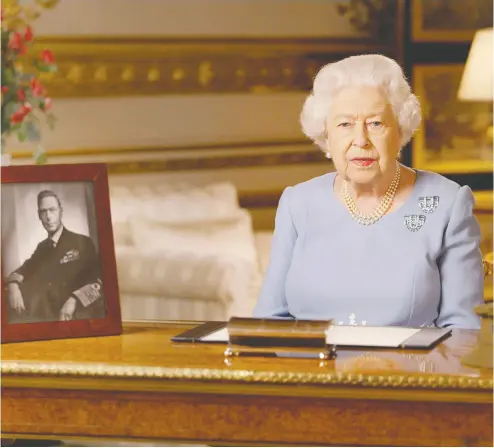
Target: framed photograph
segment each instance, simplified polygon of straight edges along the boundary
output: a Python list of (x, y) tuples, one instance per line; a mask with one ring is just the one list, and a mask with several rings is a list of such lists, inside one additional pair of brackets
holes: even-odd
[[(479, 223), (481, 231), (481, 237), (480, 248), (484, 257), (493, 252), (494, 250), (493, 246), (494, 242), (493, 237), (493, 226), (494, 222), (493, 217), (493, 190), (488, 191), (474, 191), (475, 203), (474, 213)], [(486, 277), (484, 284), (484, 295), (486, 300), (492, 300), (493, 296), (493, 288), (492, 277)]]
[(466, 42), (471, 41), (476, 31), (482, 28), (488, 28), (493, 26), (493, 4), (492, 0), (412, 0), (411, 18), (412, 24), (412, 41), (447, 42)]
[(478, 220), (481, 228), (482, 237), (480, 246), (483, 254), (485, 255), (489, 253), (493, 252), (493, 191), (474, 191), (475, 205), (474, 213)]
[(122, 325), (110, 208), (109, 191), (107, 171), (105, 164), (74, 164), (72, 165), (16, 166), (2, 167), (1, 211), (2, 275), (2, 343), (36, 340), (113, 335), (122, 333)]
[(415, 168), (433, 171), (440, 173), (451, 173), (492, 172), (492, 104), (487, 102), (462, 101), (457, 98), (457, 94), (463, 70), (465, 64), (445, 64), (443, 65), (416, 65), (413, 69), (413, 88), (420, 101), (422, 107), (423, 119), (420, 127), (413, 139), (412, 154), (412, 163)]

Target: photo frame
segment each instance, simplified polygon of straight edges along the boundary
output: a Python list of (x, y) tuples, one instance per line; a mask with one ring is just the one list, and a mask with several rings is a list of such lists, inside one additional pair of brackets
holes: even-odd
[(483, 255), (486, 255), (494, 250), (493, 247), (493, 190), (489, 191), (474, 191), (475, 203), (474, 213), (478, 220), (480, 225), (482, 236), (480, 246)]
[(470, 0), (468, 3), (464, 0), (412, 0), (411, 13), (411, 33), (412, 41), (419, 42), (468, 42), (472, 40), (475, 33), (478, 29), (493, 27), (493, 5), (492, 0)]
[[(493, 222), (493, 190), (487, 190), (485, 191), (474, 191), (475, 203), (474, 213), (480, 225), (481, 235), (480, 247), (483, 257), (485, 257), (494, 251), (493, 244)], [(492, 300), (493, 296), (493, 288), (492, 277), (486, 277), (484, 283), (484, 296), (486, 300)]]
[(492, 172), (492, 161), (493, 153), (489, 135), (489, 129), (492, 124), (492, 106), (489, 102), (463, 101), (458, 99), (457, 94), (465, 64), (442, 64), (440, 65), (414, 65), (413, 70), (413, 89), (421, 104), (422, 108), (423, 118), (417, 133), (413, 138), (412, 149), (412, 165), (416, 168), (442, 173), (483, 173)]
[(123, 333), (111, 216), (107, 168), (105, 164), (68, 164), (64, 165), (28, 165), (1, 167), (2, 180), (2, 292), (1, 296), (2, 316), (1, 343), (26, 341), (117, 335)]

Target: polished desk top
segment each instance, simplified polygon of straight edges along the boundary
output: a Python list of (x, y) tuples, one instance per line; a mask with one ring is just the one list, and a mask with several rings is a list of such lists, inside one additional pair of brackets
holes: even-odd
[(353, 396), (357, 387), (360, 396), (372, 393), (376, 399), (386, 398), (415, 400), (429, 392), (431, 400), (492, 402), (493, 377), (492, 370), (462, 365), (461, 358), (472, 350), (477, 341), (478, 331), (453, 330), (453, 335), (432, 350), (339, 350), (335, 360), (322, 362), (314, 359), (298, 359), (255, 357), (241, 357), (226, 361), (223, 355), (225, 344), (207, 344), (171, 343), (171, 337), (193, 326), (187, 322), (141, 323), (124, 323), (124, 333), (120, 336), (2, 344), (1, 367), (3, 387), (38, 387), (45, 388), (114, 389), (140, 391), (167, 390), (225, 393), (229, 391), (250, 394), (259, 392), (288, 395)]

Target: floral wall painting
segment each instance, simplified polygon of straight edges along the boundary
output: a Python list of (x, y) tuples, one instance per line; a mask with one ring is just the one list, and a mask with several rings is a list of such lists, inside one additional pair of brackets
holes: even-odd
[(493, 26), (493, 0), (412, 0), (411, 21), (412, 19), (412, 41), (419, 41), (467, 42), (473, 38), (476, 30)]
[(413, 141), (412, 162), (415, 168), (445, 173), (492, 172), (492, 136), (489, 136), (488, 130), (492, 124), (492, 104), (485, 102), (462, 101), (457, 98), (457, 94), (464, 66), (463, 64), (445, 64), (443, 65), (416, 65), (413, 69), (413, 79), (414, 89), (421, 103), (423, 112), (423, 119), (420, 127)]

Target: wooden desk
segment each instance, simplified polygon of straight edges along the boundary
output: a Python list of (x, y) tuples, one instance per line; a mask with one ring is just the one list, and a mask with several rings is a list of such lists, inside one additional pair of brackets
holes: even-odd
[(460, 365), (460, 357), (471, 349), (476, 342), (477, 332), (457, 330), (452, 337), (430, 352), (388, 351), (339, 351), (337, 359), (320, 365), (318, 360), (298, 360), (271, 358), (235, 358), (230, 366), (224, 362), (222, 345), (174, 345), (169, 338), (191, 325), (166, 322), (160, 325), (126, 324), (123, 336), (11, 344), (2, 346), (2, 437), (86, 438), (90, 437), (138, 440), (148, 439), (187, 442), (248, 444), (395, 445), (431, 445), (492, 446), (492, 399), (493, 385), (492, 372)]

